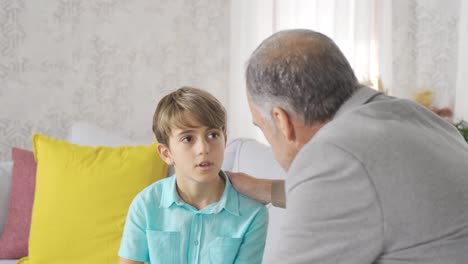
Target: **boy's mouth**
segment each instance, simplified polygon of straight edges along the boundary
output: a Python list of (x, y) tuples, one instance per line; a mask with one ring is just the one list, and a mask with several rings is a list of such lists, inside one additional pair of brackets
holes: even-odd
[(200, 167), (205, 168), (213, 166), (213, 163), (208, 161), (204, 161), (202, 162), (198, 164), (197, 163), (197, 167)]

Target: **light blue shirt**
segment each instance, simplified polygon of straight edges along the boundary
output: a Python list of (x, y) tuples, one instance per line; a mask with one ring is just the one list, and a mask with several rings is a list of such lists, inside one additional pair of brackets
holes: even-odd
[(232, 186), (226, 175), (221, 171), (220, 176), (224, 177), (226, 181), (224, 192), (219, 202), (214, 203), (200, 210), (184, 202), (179, 196), (176, 190), (176, 177), (174, 176), (161, 180), (147, 187), (135, 197), (129, 209), (118, 256), (131, 260), (156, 264), (183, 264), (206, 264), (212, 263), (221, 264), (237, 263), (260, 264), (262, 260), (268, 224), (268, 210), (260, 203), (238, 193)]

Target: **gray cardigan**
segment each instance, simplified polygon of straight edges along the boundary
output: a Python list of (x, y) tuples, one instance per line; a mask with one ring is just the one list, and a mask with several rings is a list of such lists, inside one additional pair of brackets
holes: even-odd
[[(322, 264), (335, 263), (358, 264), (376, 263), (383, 264), (468, 264), (468, 146), (455, 128), (422, 106), (407, 100), (388, 97), (364, 86), (354, 94), (340, 109), (333, 120), (323, 127), (296, 156), (287, 174), (286, 189), (287, 204), (286, 215), (281, 232), (281, 246), (276, 250), (275, 263), (313, 263)], [(277, 182), (273, 199), (276, 204), (281, 204), (281, 182)]]

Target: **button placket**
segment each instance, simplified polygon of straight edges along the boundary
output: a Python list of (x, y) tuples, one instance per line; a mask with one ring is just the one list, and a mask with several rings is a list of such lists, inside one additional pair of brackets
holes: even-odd
[(198, 252), (197, 250), (198, 254), (200, 250), (199, 248), (200, 244), (200, 240), (202, 231), (202, 227), (203, 215), (201, 214), (197, 214), (196, 217), (196, 224), (198, 227), (197, 229), (197, 233), (194, 240), (194, 245), (198, 247)]
[(193, 260), (188, 262), (192, 263), (199, 263), (200, 251), (201, 250), (200, 241), (202, 230), (202, 214), (200, 214), (196, 213), (193, 218), (192, 222), (191, 235), (192, 244), (190, 255), (190, 259)]

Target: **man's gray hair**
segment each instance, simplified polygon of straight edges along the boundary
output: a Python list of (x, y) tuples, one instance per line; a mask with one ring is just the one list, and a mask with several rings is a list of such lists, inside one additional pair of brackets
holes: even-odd
[(270, 120), (272, 107), (281, 107), (289, 114), (301, 119), (307, 125), (323, 122), (332, 118), (339, 108), (353, 93), (360, 86), (351, 67), (343, 54), (333, 41), (323, 34), (309, 30), (301, 29), (281, 31), (264, 40), (253, 53), (248, 61), (246, 72), (247, 88), (248, 96), (264, 117)]

